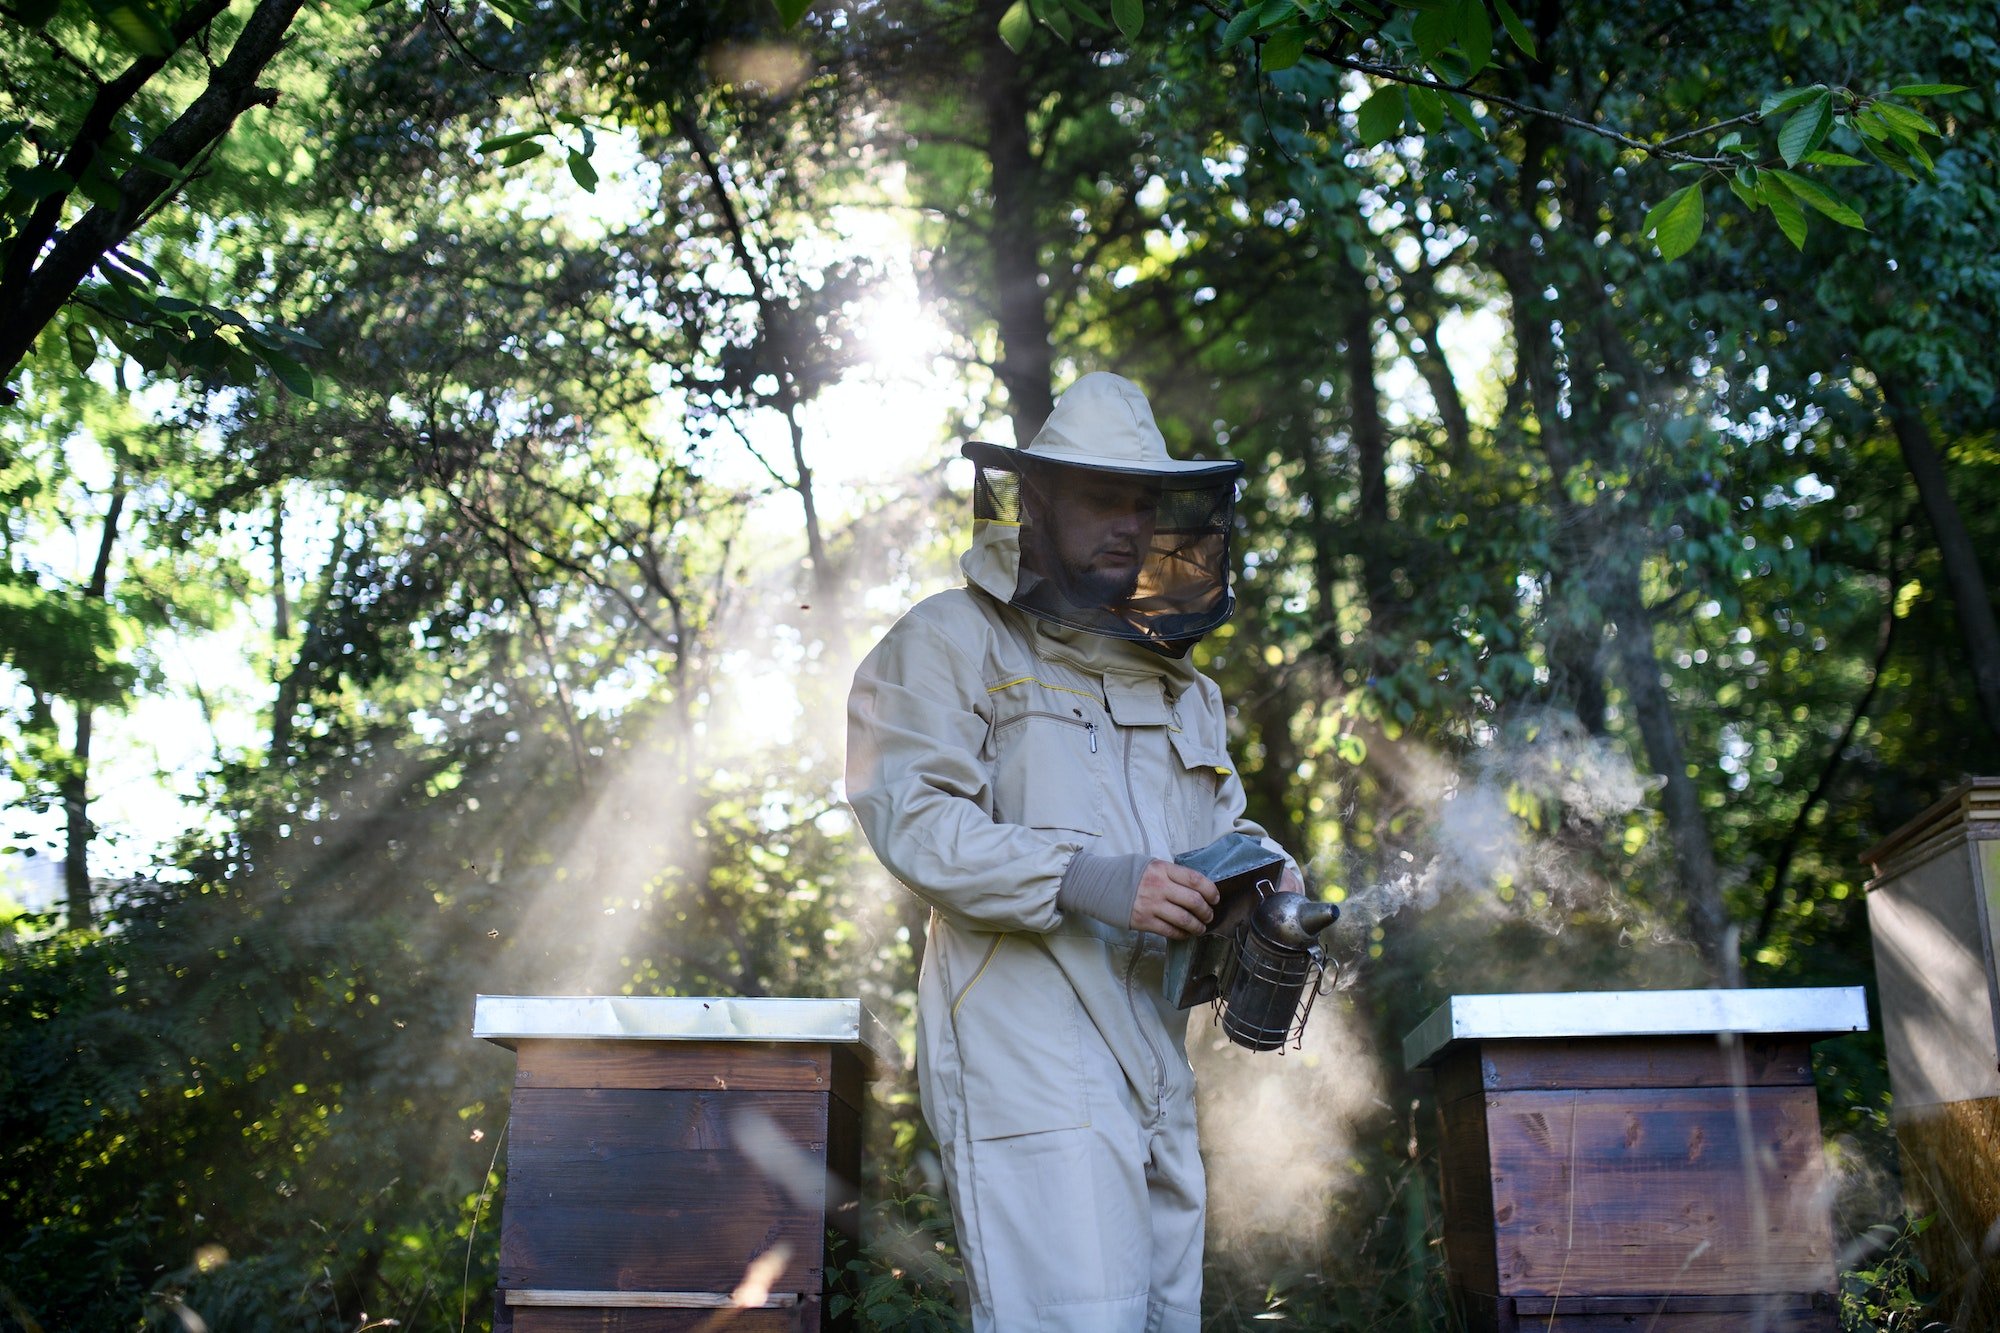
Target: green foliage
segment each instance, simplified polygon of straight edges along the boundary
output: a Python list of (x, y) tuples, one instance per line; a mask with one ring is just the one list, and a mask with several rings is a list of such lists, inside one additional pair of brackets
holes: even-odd
[(1865, 1239), (1874, 1253), (1871, 1263), (1841, 1273), (1841, 1328), (1848, 1333), (1874, 1333), (1878, 1330), (1946, 1329), (1945, 1324), (1923, 1318), (1932, 1299), (1924, 1293), (1927, 1275), (1915, 1251), (1915, 1242), (1936, 1218), (1927, 1216), (1921, 1218), (1905, 1217), (1899, 1226), (1881, 1222), (1869, 1228)]

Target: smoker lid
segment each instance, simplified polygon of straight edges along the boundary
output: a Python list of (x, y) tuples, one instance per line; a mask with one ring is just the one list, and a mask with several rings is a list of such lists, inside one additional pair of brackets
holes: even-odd
[(1453, 996), (1406, 1036), (1402, 1046), (1407, 1070), (1431, 1064), (1453, 1041), (1472, 1039), (1544, 1039), (1724, 1034), (1830, 1034), (1868, 1030), (1863, 987), (1837, 988), (1730, 989), (1547, 993)]
[(901, 1064), (896, 1041), (859, 1000), (763, 997), (555, 996), (478, 995), (475, 1000), (472, 1036), (512, 1048), (521, 1039), (738, 1041), (861, 1043)]

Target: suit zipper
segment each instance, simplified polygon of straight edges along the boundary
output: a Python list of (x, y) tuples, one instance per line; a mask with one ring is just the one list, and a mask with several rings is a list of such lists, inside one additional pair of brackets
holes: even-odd
[(1164, 1101), (1166, 1089), (1166, 1059), (1156, 1041), (1147, 1017), (1141, 1009), (1135, 986), (1136, 973), (1142, 950), (1135, 946), (1132, 950), (1124, 978), (1128, 1002), (1141, 1035), (1154, 1060), (1156, 1073), (1154, 1118), (1156, 1122), (1164, 1115)]
[(1048, 710), (1028, 710), (1008, 717), (996, 723), (993, 728), (996, 733), (1032, 718), (1042, 718), (1085, 729), (1089, 733), (1092, 751), (1096, 751), (1096, 731), (1095, 724), (1070, 715)]
[[(1164, 1116), (1164, 1100), (1166, 1088), (1166, 1059), (1155, 1040), (1151, 1025), (1140, 1007), (1135, 985), (1136, 973), (1142, 951), (1135, 942), (1125, 973), (1125, 986), (1129, 1005), (1142, 1037), (1155, 1062), (1155, 1121)], [(1133, 815), (1135, 828), (1143, 840), (1148, 835), (1134, 795), (1131, 762), (1132, 738), (1129, 732), (1123, 736), (1122, 759), (1123, 784), (1128, 805)]]

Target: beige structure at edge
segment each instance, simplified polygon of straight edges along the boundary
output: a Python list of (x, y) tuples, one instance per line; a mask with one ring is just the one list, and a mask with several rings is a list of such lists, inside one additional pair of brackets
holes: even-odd
[(1921, 1241), (1921, 1253), (1944, 1298), (1939, 1312), (1957, 1328), (2000, 1328), (2000, 971), (1995, 968), (2000, 945), (2000, 778), (1979, 778), (1961, 786), (1863, 855), (1873, 871), (1867, 898), (1905, 1195), (1913, 1214), (1936, 1217)]

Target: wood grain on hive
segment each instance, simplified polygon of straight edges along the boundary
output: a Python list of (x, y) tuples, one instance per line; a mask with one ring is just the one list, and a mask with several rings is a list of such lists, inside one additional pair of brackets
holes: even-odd
[(1448, 1279), (1467, 1324), (1475, 1330), (1590, 1330), (1650, 1326), (1666, 1333), (1759, 1327), (1774, 1333), (1837, 1328), (1835, 1256), (1810, 1047), (1814, 1036), (1866, 1027), (1860, 989), (1847, 990), (1647, 992), (1455, 997), (1405, 1040), (1406, 1063), (1433, 1070), (1441, 1129), (1440, 1166)]
[(797, 1330), (823, 1327), (828, 1225), (851, 1228), (865, 1066), (856, 1001), (574, 997), (480, 997), (474, 1032), (517, 1050), (496, 1304), (496, 1333), (677, 1333), (695, 1329)]

